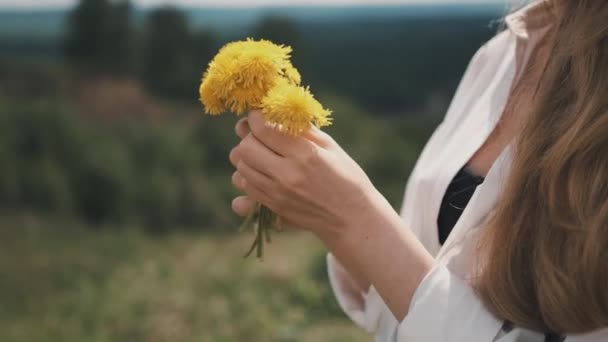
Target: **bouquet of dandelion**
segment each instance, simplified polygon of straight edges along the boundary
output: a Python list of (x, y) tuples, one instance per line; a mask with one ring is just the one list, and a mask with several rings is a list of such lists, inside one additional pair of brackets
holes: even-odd
[[(301, 75), (291, 62), (291, 47), (273, 44), (271, 41), (246, 39), (246, 41), (233, 42), (224, 46), (210, 63), (204, 75), (199, 89), (200, 99), (207, 114), (218, 115), (228, 111), (241, 115), (253, 109), (260, 109), (267, 123), (272, 127), (286, 134), (297, 136), (309, 129), (311, 124), (321, 127), (331, 124), (331, 111), (327, 110), (313, 97), (308, 88), (301, 87)], [(258, 258), (263, 256), (264, 241), (270, 242), (270, 230), (281, 230), (277, 223), (277, 215), (263, 205), (259, 205), (248, 215), (241, 229), (254, 229), (256, 237), (245, 258), (255, 250)]]

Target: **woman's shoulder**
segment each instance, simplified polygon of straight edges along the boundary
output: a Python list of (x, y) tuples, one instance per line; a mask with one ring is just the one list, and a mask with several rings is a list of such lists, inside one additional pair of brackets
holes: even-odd
[[(499, 33), (487, 42), (475, 53), (466, 69), (454, 96), (443, 122), (452, 122), (457, 124), (463, 120), (463, 116), (474, 115), (487, 115), (477, 110), (473, 110), (474, 105), (481, 102), (489, 96), (493, 99), (492, 90), (501, 92), (505, 89), (510, 87), (510, 78), (505, 76), (512, 68), (504, 63), (513, 63), (515, 60), (512, 53), (516, 42), (511, 32), (506, 30)], [(486, 101), (486, 103), (493, 103), (496, 101)], [(497, 108), (490, 108), (493, 110)]]
[(492, 70), (494, 70), (498, 67), (515, 43), (512, 33), (508, 30), (505, 30), (498, 33), (477, 50), (471, 59), (461, 82), (461, 85), (467, 83), (476, 81), (479, 77), (490, 78), (493, 76)]
[(469, 63), (465, 76), (473, 71), (477, 71), (485, 69), (489, 64), (493, 65), (499, 63), (515, 42), (512, 33), (508, 30), (503, 30), (497, 34), (478, 49)]

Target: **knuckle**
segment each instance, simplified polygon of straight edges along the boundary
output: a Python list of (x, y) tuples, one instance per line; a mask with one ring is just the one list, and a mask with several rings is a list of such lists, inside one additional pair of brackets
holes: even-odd
[(258, 126), (256, 130), (252, 130), (252, 138), (263, 140), (261, 139), (262, 137), (266, 138), (264, 140), (270, 140), (274, 138), (274, 132), (268, 127), (263, 123), (259, 125)]
[(255, 148), (254, 143), (255, 145), (255, 138), (252, 137), (249, 133), (239, 144), (238, 148), (240, 157), (240, 159), (246, 158), (252, 154), (254, 153)]
[(248, 175), (249, 170), (247, 165), (242, 159), (238, 161), (236, 168), (237, 170), (240, 174), (241, 178), (244, 176)]
[(249, 123), (250, 130), (253, 135), (257, 137), (267, 137), (274, 136), (276, 132), (263, 118), (259, 117), (253, 117), (255, 118), (250, 118)]
[(241, 141), (240, 140), (239, 147), (245, 149), (251, 144), (251, 140), (252, 140), (251, 134), (247, 134)]
[(305, 166), (313, 166), (318, 164), (320, 158), (318, 149), (312, 146), (311, 147), (304, 150), (300, 153), (298, 155), (298, 161), (300, 165)]
[(283, 177), (283, 186), (288, 190), (292, 190), (301, 188), (304, 184), (306, 179), (304, 175), (300, 172), (293, 172), (288, 174)]
[(320, 161), (321, 159), (320, 154), (320, 150), (316, 147), (313, 146), (310, 151), (307, 155), (306, 164), (309, 165), (317, 165)]
[(256, 199), (259, 200), (259, 196), (258, 195), (250, 185), (249, 182), (243, 179), (240, 186), (242, 191), (245, 192), (248, 196)]
[(232, 176), (232, 184), (236, 187), (240, 189), (243, 187), (242, 181), (242, 177), (238, 171), (236, 172), (234, 172)]

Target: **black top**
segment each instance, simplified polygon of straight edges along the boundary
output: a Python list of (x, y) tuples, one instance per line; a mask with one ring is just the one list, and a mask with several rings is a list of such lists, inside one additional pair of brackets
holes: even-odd
[(478, 185), (484, 182), (484, 177), (476, 176), (470, 173), (465, 166), (457, 173), (448, 187), (442, 201), (437, 221), (439, 237), (439, 241), (442, 245), (446, 240), (470, 200)]

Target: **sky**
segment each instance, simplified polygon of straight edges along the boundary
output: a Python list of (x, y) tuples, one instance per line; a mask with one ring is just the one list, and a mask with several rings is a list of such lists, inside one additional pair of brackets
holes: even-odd
[[(501, 3), (506, 0), (133, 0), (136, 4), (144, 6), (154, 6), (164, 4), (171, 4), (189, 6), (237, 7), (246, 7), (267, 6), (280, 5), (278, 6), (307, 4), (308, 5), (360, 5), (369, 4), (373, 5), (388, 4), (434, 4), (441, 3), (445, 4), (450, 3)], [(64, 7), (73, 5), (76, 0), (0, 0), (0, 8), (25, 8), (48, 7)]]

